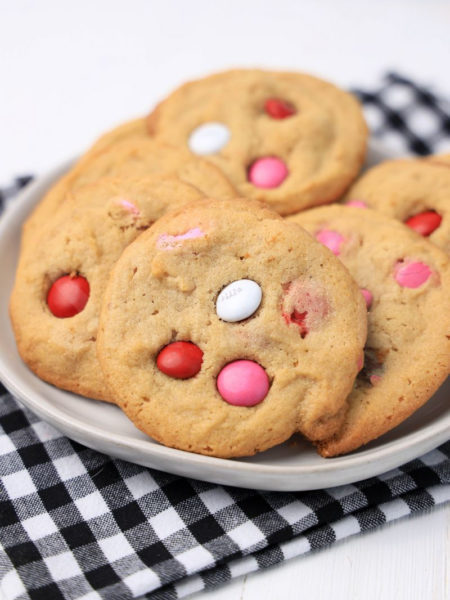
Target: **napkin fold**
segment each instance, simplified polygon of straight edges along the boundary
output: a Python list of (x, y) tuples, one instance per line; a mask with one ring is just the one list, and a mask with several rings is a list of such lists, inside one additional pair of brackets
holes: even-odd
[[(372, 529), (392, 520), (427, 509), (450, 500), (450, 442), (386, 474), (349, 485), (307, 492), (289, 493), (265, 492), (216, 485), (168, 474), (111, 458), (71, 441), (25, 408), (0, 385), (0, 588), (6, 599), (57, 600), (126, 600), (144, 595), (151, 600), (179, 599), (199, 590), (213, 587), (238, 576), (274, 565), (295, 556), (331, 545), (342, 538)], [(428, 89), (397, 74), (387, 74), (377, 91), (354, 90), (362, 100), (373, 132), (389, 149), (420, 154), (450, 150), (450, 103)], [(30, 178), (22, 177), (0, 192), (0, 210)]]

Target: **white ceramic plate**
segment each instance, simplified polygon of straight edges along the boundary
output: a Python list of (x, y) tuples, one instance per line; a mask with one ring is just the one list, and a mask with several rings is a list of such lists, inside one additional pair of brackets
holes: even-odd
[[(29, 213), (55, 179), (68, 168), (65, 164), (31, 185), (13, 202), (0, 222), (0, 267), (1, 279), (0, 306), (0, 378), (6, 387), (30, 409), (69, 437), (87, 446), (110, 455), (160, 470), (222, 484), (279, 491), (316, 489), (344, 484), (380, 474), (428, 451), (445, 441), (450, 435), (450, 379), (426, 405), (400, 426), (362, 449), (343, 457), (324, 459), (318, 456), (310, 444), (302, 441), (295, 445), (287, 443), (250, 458), (227, 460), (197, 455), (161, 446), (140, 432), (117, 407), (88, 399), (63, 391), (45, 383), (32, 374), (21, 361), (17, 352), (8, 316), (8, 302), (13, 283), (19, 249), (21, 226)], [(373, 163), (388, 155), (382, 150), (373, 148), (368, 162)]]

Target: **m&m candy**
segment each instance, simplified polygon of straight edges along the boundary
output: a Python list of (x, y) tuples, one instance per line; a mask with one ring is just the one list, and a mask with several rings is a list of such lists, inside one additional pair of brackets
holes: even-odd
[(66, 318), (71, 317), (81, 312), (84, 308), (89, 298), (90, 288), (87, 279), (81, 276), (77, 276), (65, 275), (56, 280), (52, 285), (47, 295), (47, 304), (49, 309), (53, 315), (59, 318)]
[(361, 287), (361, 292), (365, 300), (367, 309), (368, 309), (371, 307), (373, 300), (373, 295), (368, 289), (362, 288)]
[(398, 284), (402, 287), (411, 288), (418, 288), (428, 280), (432, 273), (431, 269), (425, 264), (419, 261), (405, 262), (400, 261), (396, 267), (394, 277)]
[(261, 286), (252, 280), (246, 279), (241, 279), (233, 282), (226, 286), (220, 293), (216, 302), (216, 311), (219, 318), (227, 322), (238, 322), (248, 318), (257, 310), (261, 302), (262, 296)]
[(230, 138), (230, 131), (224, 124), (217, 122), (209, 122), (201, 125), (192, 131), (189, 137), (188, 142), (189, 149), (195, 154), (200, 155), (208, 155), (218, 153), (228, 142)]
[(248, 360), (237, 360), (226, 365), (220, 372), (217, 379), (217, 387), (220, 394), (225, 401), (231, 405), (248, 407), (256, 405), (263, 401), (269, 390), (269, 379), (264, 369), (256, 362)]
[(344, 237), (337, 232), (332, 230), (324, 229), (316, 233), (316, 239), (330, 250), (337, 256), (340, 254), (340, 249), (342, 244), (345, 240)]
[(430, 235), (441, 225), (442, 218), (439, 214), (434, 211), (426, 211), (411, 217), (405, 221), (406, 225), (421, 235), (426, 236)]
[(201, 349), (191, 342), (182, 341), (178, 341), (169, 344), (162, 349), (159, 353), (156, 362), (158, 369), (163, 373), (171, 377), (178, 379), (187, 379), (193, 377), (200, 371), (203, 358), (203, 353)]
[(250, 167), (248, 173), (248, 180), (256, 187), (268, 189), (275, 188), (281, 185), (288, 175), (288, 171), (287, 167), (283, 161), (276, 157), (263, 157), (254, 161)]
[(277, 98), (270, 98), (266, 100), (264, 107), (267, 115), (274, 119), (283, 119), (291, 116), (295, 114), (296, 110), (294, 106), (290, 103), (284, 100)]

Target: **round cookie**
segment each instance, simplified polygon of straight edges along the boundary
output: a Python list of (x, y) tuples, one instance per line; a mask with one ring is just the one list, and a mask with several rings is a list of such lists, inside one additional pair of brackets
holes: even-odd
[(399, 223), (374, 211), (336, 205), (316, 209), (293, 216), (289, 220), (299, 224), (324, 243), (339, 257), (358, 283), (368, 305), (368, 334), (365, 352), (365, 362), (349, 397), (350, 408), (342, 428), (337, 434), (319, 444), (319, 452), (326, 457), (347, 453), (376, 438), (399, 424), (427, 401), (448, 375), (450, 364), (450, 266), (447, 256), (438, 248)]
[[(201, 201), (165, 216), (127, 248), (112, 272), (102, 307), (97, 348), (104, 373), (119, 405), (139, 429), (165, 445), (203, 454), (224, 457), (251, 455), (282, 442), (297, 430), (314, 441), (331, 436), (342, 423), (348, 395), (357, 372), (366, 334), (366, 309), (360, 292), (344, 267), (297, 225), (288, 223), (275, 213), (252, 201), (235, 199), (231, 201)], [(242, 312), (225, 309), (224, 303), (242, 307)]]
[(99, 141), (97, 150), (88, 152), (77, 164), (52, 187), (25, 223), (22, 244), (24, 245), (36, 235), (67, 197), (69, 193), (74, 192), (82, 186), (96, 181), (102, 177), (144, 177), (152, 174), (172, 176), (196, 187), (205, 195), (217, 198), (230, 198), (236, 195), (233, 187), (220, 169), (199, 157), (193, 157), (188, 151), (160, 143), (148, 138), (137, 136), (133, 138), (115, 141), (114, 133), (109, 133), (111, 143)]
[(401, 159), (384, 162), (368, 170), (350, 189), (344, 201), (348, 204), (359, 203), (408, 224), (419, 233), (425, 233), (429, 240), (450, 254), (450, 169), (439, 163), (434, 163), (428, 160)]
[(365, 157), (367, 130), (360, 106), (355, 98), (331, 84), (306, 74), (255, 70), (233, 70), (220, 73), (183, 85), (158, 105), (148, 119), (149, 132), (158, 139), (190, 150), (195, 155), (202, 155), (224, 172), (242, 196), (262, 201), (281, 214), (290, 214), (314, 205), (327, 203), (339, 198), (357, 175)]
[(96, 338), (101, 299), (112, 266), (127, 245), (169, 209), (202, 197), (197, 189), (177, 179), (158, 176), (148, 176), (140, 179), (103, 179), (79, 189), (60, 209), (41, 232), (39, 244), (25, 246), (22, 251), (10, 304), (10, 313), (20, 355), (33, 371), (41, 378), (59, 387), (97, 399), (113, 401), (104, 379), (96, 355)]

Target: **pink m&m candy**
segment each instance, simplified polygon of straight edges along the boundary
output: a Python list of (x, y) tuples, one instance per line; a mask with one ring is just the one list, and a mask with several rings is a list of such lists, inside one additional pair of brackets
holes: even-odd
[(331, 250), (336, 256), (340, 254), (340, 248), (345, 238), (341, 235), (335, 231), (324, 229), (316, 233), (316, 239), (321, 243)]
[(365, 300), (367, 309), (369, 309), (371, 305), (373, 300), (373, 296), (371, 292), (369, 290), (362, 288), (361, 287), (361, 292)]
[(357, 366), (358, 372), (361, 371), (364, 365), (364, 353), (362, 352), (358, 358), (357, 362)]
[(396, 266), (394, 276), (396, 281), (401, 287), (416, 288), (422, 285), (428, 280), (432, 273), (431, 269), (426, 264), (416, 261), (418, 262), (399, 262)]
[(369, 376), (370, 383), (374, 386), (375, 386), (381, 382), (381, 376), (376, 374), (373, 374)]
[(345, 203), (347, 204), (344, 205), (351, 207), (363, 208), (367, 208), (367, 207), (366, 203), (360, 200), (351, 200)]
[(220, 394), (225, 401), (230, 404), (236, 406), (244, 406), (249, 407), (260, 403), (267, 395), (269, 388), (269, 380), (265, 371), (258, 363), (248, 360), (237, 360), (226, 365), (220, 372), (217, 379), (217, 387)]
[(185, 240), (190, 240), (200, 238), (205, 236), (205, 234), (199, 227), (195, 227), (181, 234), (174, 235), (166, 234), (166, 233), (159, 236), (156, 243), (157, 249), (172, 250), (181, 246)]
[(276, 157), (264, 157), (254, 161), (250, 167), (248, 173), (248, 178), (251, 183), (257, 187), (267, 189), (275, 188), (282, 184), (288, 175), (288, 171), (287, 167), (283, 161)]
[(131, 214), (136, 215), (136, 216), (140, 215), (140, 212), (137, 206), (133, 203), (125, 199), (121, 199), (116, 202), (123, 208), (123, 209)]

